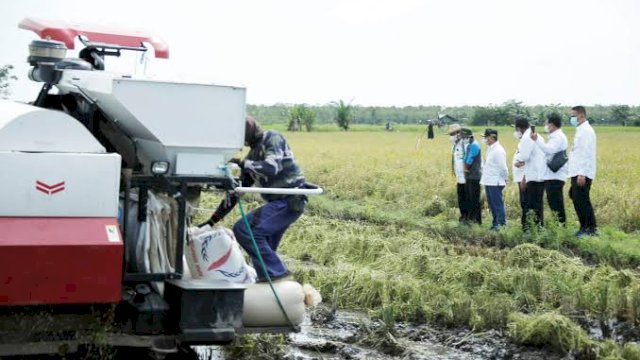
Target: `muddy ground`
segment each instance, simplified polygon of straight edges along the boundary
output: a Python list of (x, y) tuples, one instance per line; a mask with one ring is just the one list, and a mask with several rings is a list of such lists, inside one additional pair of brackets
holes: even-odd
[[(521, 359), (525, 360), (542, 359), (572, 359), (571, 355), (564, 357), (549, 351), (515, 345), (504, 335), (496, 331), (490, 331), (482, 333), (473, 333), (467, 329), (439, 329), (426, 325), (415, 325), (404, 323), (397, 323), (392, 331), (396, 335), (380, 335), (388, 333), (381, 322), (369, 320), (363, 313), (348, 311), (326, 312), (321, 309), (307, 316), (299, 333), (289, 334), (285, 358), (290, 360), (335, 359), (365, 359), (369, 360), (388, 359), (409, 359), (413, 360), (440, 359), (456, 359), (460, 360), (481, 359)], [(198, 347), (201, 359), (214, 360), (227, 359), (219, 347)]]

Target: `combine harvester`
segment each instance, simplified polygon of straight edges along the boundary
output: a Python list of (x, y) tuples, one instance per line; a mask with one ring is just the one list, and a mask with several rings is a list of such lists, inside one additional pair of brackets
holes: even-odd
[[(243, 318), (246, 285), (217, 280), (189, 278), (185, 258), (190, 204), (196, 204), (202, 190), (246, 192), (227, 168), (227, 163), (244, 144), (245, 89), (241, 87), (160, 81), (105, 71), (105, 57), (120, 56), (123, 51), (154, 52), (157, 58), (169, 58), (169, 49), (161, 39), (141, 33), (25, 18), (18, 27), (35, 32), (40, 38), (29, 44), (30, 79), (44, 84), (32, 105), (0, 100), (0, 244), (0, 356), (68, 353), (105, 346), (119, 350), (141, 349), (157, 358), (180, 355), (194, 356), (191, 345), (228, 344), (239, 334), (261, 332), (291, 332), (301, 320), (280, 306), (273, 323), (249, 328)], [(151, 252), (147, 242), (151, 198), (158, 197), (169, 198), (171, 217), (157, 229), (164, 236)], [(276, 290), (251, 301), (262, 309), (270, 309)], [(77, 58), (66, 58), (67, 49), (73, 49), (77, 39), (84, 45)], [(298, 194), (317, 194), (322, 190), (294, 190)]]

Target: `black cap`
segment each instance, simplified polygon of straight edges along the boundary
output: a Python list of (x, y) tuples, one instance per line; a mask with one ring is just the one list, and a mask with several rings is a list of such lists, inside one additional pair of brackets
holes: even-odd
[(498, 133), (497, 130), (493, 129), (487, 128), (482, 136), (483, 137), (487, 137), (492, 135), (496, 138), (498, 137)]
[(461, 135), (463, 138), (472, 137), (473, 135), (472, 130), (468, 128), (464, 127), (460, 130)]

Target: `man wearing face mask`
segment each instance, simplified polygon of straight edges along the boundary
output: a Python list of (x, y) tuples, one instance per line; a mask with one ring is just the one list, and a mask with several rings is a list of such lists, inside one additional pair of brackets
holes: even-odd
[(465, 222), (469, 219), (468, 205), (468, 201), (465, 188), (466, 181), (465, 176), (464, 158), (467, 144), (466, 140), (461, 137), (461, 127), (457, 124), (452, 124), (448, 130), (452, 144), (452, 169), (457, 181), (457, 191), (458, 205), (460, 213), (459, 222)]
[(596, 235), (597, 231), (596, 220), (590, 198), (590, 189), (596, 173), (596, 134), (586, 118), (586, 109), (582, 106), (574, 106), (571, 111), (571, 124), (575, 127), (577, 127), (569, 160), (569, 177), (571, 177), (571, 183), (570, 194), (577, 215), (580, 223), (580, 229), (575, 235), (581, 237), (587, 235)]
[(487, 146), (487, 154), (482, 171), (482, 175), (480, 184), (485, 186), (485, 191), (490, 209), (493, 219), (491, 230), (497, 230), (502, 226), (506, 225), (504, 201), (503, 200), (503, 191), (508, 179), (508, 170), (506, 160), (506, 152), (498, 140), (498, 134), (497, 130), (491, 129), (486, 129), (483, 135), (483, 141)]
[[(517, 118), (515, 125), (516, 130), (514, 134), (520, 141), (518, 146), (519, 150), (518, 158), (522, 161), (518, 164), (524, 167), (524, 177), (520, 185), (525, 189), (526, 199), (525, 212), (526, 216), (533, 213), (535, 223), (542, 226), (544, 221), (544, 207), (543, 203), (544, 191), (544, 177), (546, 166), (546, 162), (544, 152), (537, 146), (535, 141), (531, 137), (532, 131), (527, 120), (523, 118)], [(524, 230), (528, 230), (528, 221), (525, 221), (523, 225)]]
[(465, 190), (468, 201), (468, 221), (481, 224), (481, 211), (480, 194), (481, 192), (480, 181), (482, 174), (482, 165), (480, 145), (475, 141), (471, 130), (467, 128), (461, 128), (461, 135), (467, 142), (464, 159), (465, 171)]
[(563, 187), (568, 174), (568, 165), (566, 162), (566, 157), (563, 158), (564, 164), (558, 169), (552, 170), (550, 166), (556, 166), (552, 163), (556, 154), (565, 155), (568, 147), (568, 141), (566, 136), (561, 129), (561, 119), (560, 115), (554, 113), (547, 116), (547, 123), (545, 126), (545, 132), (549, 133), (547, 142), (540, 136), (536, 133), (531, 133), (531, 138), (535, 141), (537, 146), (545, 153), (546, 157), (547, 165), (544, 176), (547, 201), (551, 210), (555, 213), (560, 223), (565, 224), (566, 218), (563, 194)]

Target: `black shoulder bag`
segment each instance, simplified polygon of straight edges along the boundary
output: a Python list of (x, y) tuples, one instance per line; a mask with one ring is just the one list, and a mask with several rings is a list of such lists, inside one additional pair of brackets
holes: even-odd
[(552, 172), (556, 172), (565, 165), (568, 161), (568, 157), (565, 150), (562, 151), (558, 152), (553, 155), (552, 159), (547, 162), (547, 165)]

